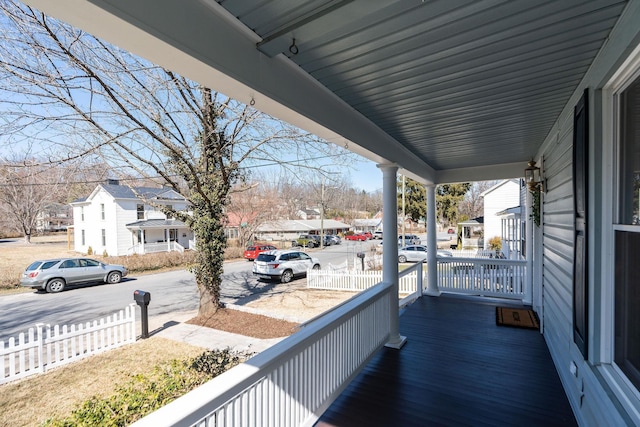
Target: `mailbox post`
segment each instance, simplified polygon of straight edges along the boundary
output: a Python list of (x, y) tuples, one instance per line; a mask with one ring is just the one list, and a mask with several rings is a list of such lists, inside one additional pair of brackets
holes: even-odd
[(361, 268), (363, 272), (365, 268), (364, 264), (365, 254), (366, 256), (365, 252), (359, 252), (355, 255), (361, 260)]
[(141, 320), (142, 332), (141, 336), (144, 340), (149, 337), (148, 322), (148, 306), (150, 302), (150, 293), (140, 290), (136, 290), (134, 293), (134, 301), (140, 306), (141, 310)]

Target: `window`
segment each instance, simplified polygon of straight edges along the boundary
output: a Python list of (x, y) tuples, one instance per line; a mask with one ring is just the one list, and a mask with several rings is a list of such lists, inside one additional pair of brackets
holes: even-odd
[(136, 205), (137, 215), (137, 219), (139, 220), (143, 220), (144, 218), (144, 205), (142, 204), (138, 204)]
[(81, 221), (84, 221), (85, 220), (84, 211), (84, 207), (82, 207), (84, 206), (80, 207), (80, 213)]
[(103, 220), (105, 220), (105, 206), (104, 204), (100, 204), (101, 218)]
[(81, 230), (81, 245), (84, 246), (86, 244), (85, 239), (85, 230)]
[(68, 259), (70, 260), (65, 260), (60, 266), (60, 268), (75, 268), (79, 267), (79, 263), (77, 259)]
[(634, 80), (620, 91), (617, 99), (618, 109), (618, 187), (619, 209), (614, 227), (615, 243), (614, 241), (615, 255), (614, 279), (615, 286), (614, 361), (636, 388), (640, 389), (640, 309), (640, 266), (635, 259), (640, 250), (640, 227), (635, 227), (640, 225), (640, 76)]
[(101, 230), (102, 242), (102, 246), (106, 246), (106, 230), (104, 229)]

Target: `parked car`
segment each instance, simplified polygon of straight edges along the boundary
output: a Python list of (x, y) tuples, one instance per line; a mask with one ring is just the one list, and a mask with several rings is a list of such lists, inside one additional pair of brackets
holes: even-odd
[(346, 240), (357, 241), (364, 241), (368, 240), (368, 237), (365, 235), (361, 233), (356, 233), (358, 234), (353, 234), (345, 235), (344, 239)]
[(330, 235), (324, 235), (323, 242), (323, 246), (327, 247), (332, 245), (335, 244), (334, 240), (332, 239)]
[(383, 232), (381, 231), (374, 231), (372, 235), (373, 237), (373, 239), (382, 240), (383, 236)]
[(327, 237), (331, 240), (333, 245), (338, 245), (342, 243), (342, 242), (341, 238), (337, 235), (328, 235)]
[(310, 256), (304, 252), (296, 250), (276, 250), (260, 253), (254, 262), (252, 271), (259, 279), (270, 280), (278, 280), (283, 283), (288, 283), (296, 277), (306, 276), (307, 269), (320, 269), (320, 263), (318, 259)]
[(301, 246), (309, 248), (320, 247), (320, 236), (318, 235), (305, 234), (301, 234), (295, 242), (295, 246)]
[(455, 234), (455, 230), (453, 228), (449, 228), (447, 232), (449, 234)]
[(128, 273), (126, 266), (106, 264), (96, 260), (88, 258), (60, 258), (54, 259), (36, 261), (29, 265), (23, 273), (20, 282), (21, 286), (30, 287), (52, 293), (59, 292), (65, 289), (68, 285), (85, 283), (100, 282), (112, 284), (120, 282)]
[(404, 241), (403, 239), (403, 235), (401, 234), (399, 235), (398, 236), (398, 243), (401, 245), (417, 245), (421, 244), (421, 240), (420, 239), (417, 235), (413, 234), (405, 234), (404, 237)]
[(248, 260), (251, 261), (255, 260), (260, 253), (278, 249), (272, 245), (256, 245), (252, 246), (248, 246), (244, 252), (243, 257)]
[[(423, 245), (409, 245), (398, 249), (398, 262), (402, 263), (409, 262), (427, 262), (427, 247)], [(439, 249), (437, 251), (437, 256), (444, 257), (451, 257), (452, 253), (448, 251)]]

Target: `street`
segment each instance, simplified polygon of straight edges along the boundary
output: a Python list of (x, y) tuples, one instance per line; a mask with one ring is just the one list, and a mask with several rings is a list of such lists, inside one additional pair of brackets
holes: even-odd
[[(198, 293), (193, 275), (185, 270), (177, 270), (168, 272), (127, 277), (120, 283), (112, 285), (103, 284), (74, 287), (57, 294), (51, 294), (31, 292), (0, 297), (0, 339), (5, 342), (39, 323), (55, 325), (74, 324), (96, 320), (112, 314), (133, 302), (133, 294), (135, 290), (143, 290), (151, 294), (151, 301), (148, 310), (150, 317), (163, 315), (176, 312), (192, 311), (198, 309)], [(272, 287), (274, 283), (258, 281), (251, 273), (252, 263), (245, 260), (239, 260), (225, 263), (221, 293), (221, 301), (228, 303), (234, 303), (243, 298), (266, 291)], [(348, 258), (352, 260), (357, 252), (366, 252), (371, 245), (378, 245), (379, 241), (367, 242), (344, 242), (340, 245), (308, 251), (310, 255), (319, 259), (323, 267), (342, 264)]]

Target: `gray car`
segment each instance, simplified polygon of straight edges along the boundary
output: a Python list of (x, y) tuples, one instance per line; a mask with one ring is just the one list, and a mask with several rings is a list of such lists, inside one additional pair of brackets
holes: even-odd
[(22, 286), (35, 288), (39, 290), (44, 290), (52, 293), (59, 292), (65, 289), (68, 285), (97, 282), (108, 283), (119, 283), (128, 272), (125, 266), (106, 264), (96, 260), (88, 258), (60, 258), (58, 259), (44, 260), (36, 261), (29, 265), (23, 273), (20, 282)]

